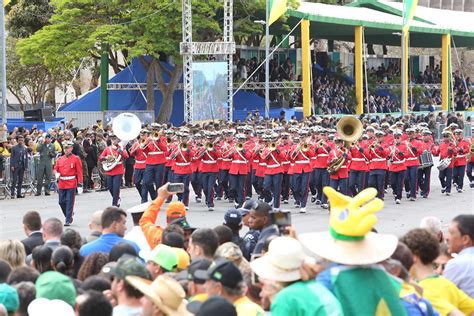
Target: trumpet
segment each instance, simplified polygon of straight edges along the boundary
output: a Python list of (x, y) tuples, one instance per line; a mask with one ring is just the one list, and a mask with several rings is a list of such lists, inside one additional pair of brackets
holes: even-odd
[(241, 142), (240, 142), (236, 144), (236, 150), (238, 151), (242, 151), (244, 148), (244, 144)]
[(188, 144), (186, 142), (182, 142), (181, 144), (180, 142), (179, 149), (182, 151), (187, 151), (188, 147)]
[(212, 150), (214, 149), (214, 145), (213, 142), (207, 142), (205, 146), (206, 148), (206, 150)]
[(306, 143), (303, 143), (299, 145), (300, 149), (304, 152), (308, 151), (310, 148), (309, 144), (305, 142)]
[(173, 141), (172, 137), (169, 137), (169, 135), (166, 139), (167, 144), (169, 144)]

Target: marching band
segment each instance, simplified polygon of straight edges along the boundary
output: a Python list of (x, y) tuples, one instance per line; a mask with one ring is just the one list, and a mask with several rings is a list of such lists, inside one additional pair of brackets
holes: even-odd
[(147, 201), (147, 191), (153, 199), (158, 187), (166, 181), (185, 183), (185, 192), (177, 196), (188, 208), (190, 183), (196, 195), (196, 202), (200, 203), (203, 194), (208, 211), (214, 211), (214, 199), (226, 199), (238, 209), (255, 192), (259, 199), (271, 203), (276, 210), (281, 209), (281, 203), (287, 204), (291, 193), (301, 213), (305, 213), (309, 192), (311, 192), (311, 202), (327, 210), (329, 206), (321, 188), (328, 185), (344, 194), (355, 195), (368, 186), (377, 188), (379, 198), (384, 199), (389, 184), (393, 192), (396, 204), (401, 204), (404, 190), (409, 201), (416, 201), (418, 196), (426, 199), (430, 192), (431, 173), (434, 156), (440, 156), (439, 176), (443, 193), (450, 195), (452, 182), (458, 192), (462, 192), (466, 165), (474, 163), (472, 140), (465, 140), (461, 130), (454, 124), (443, 130), (443, 140), (437, 145), (425, 123), (405, 129), (399, 124), (391, 126), (387, 123), (368, 125), (358, 140), (349, 142), (333, 129), (324, 128), (316, 124), (299, 123), (292, 125), (267, 128), (263, 126), (235, 125), (218, 129), (213, 126), (209, 129), (204, 130), (190, 126), (176, 128), (154, 124), (151, 131), (143, 130), (131, 147), (130, 154), (135, 157), (135, 184), (143, 202)]

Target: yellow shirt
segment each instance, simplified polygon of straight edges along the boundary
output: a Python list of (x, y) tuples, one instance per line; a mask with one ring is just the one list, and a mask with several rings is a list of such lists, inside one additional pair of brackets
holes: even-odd
[(234, 301), (233, 305), (236, 309), (237, 313), (238, 316), (264, 316), (265, 314), (264, 310), (258, 305), (250, 300), (248, 297), (244, 296)]
[(423, 279), (417, 283), (423, 288), (423, 296), (430, 301), (434, 308), (439, 312), (441, 316), (449, 314), (452, 310), (457, 309), (467, 315), (474, 313), (474, 299), (471, 298), (462, 291), (453, 283), (447, 279), (441, 276), (436, 275)]
[(7, 148), (1, 147), (0, 148), (0, 154), (1, 154), (5, 157), (9, 157), (10, 155), (10, 153)]

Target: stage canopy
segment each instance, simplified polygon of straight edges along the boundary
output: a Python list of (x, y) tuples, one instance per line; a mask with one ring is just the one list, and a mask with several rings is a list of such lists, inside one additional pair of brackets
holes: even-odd
[[(403, 20), (402, 15), (402, 3), (398, 3), (370, 0), (359, 0), (345, 6), (337, 6), (318, 3), (301, 2), (300, 6), (294, 10), (288, 10), (289, 24), (294, 26), (302, 19), (307, 19), (311, 22), (310, 26), (311, 38), (318, 38), (354, 42), (354, 26), (364, 26), (365, 43), (396, 46), (400, 46), (400, 39)], [(410, 47), (419, 47), (436, 48), (441, 47), (441, 34), (451, 34), (457, 47), (474, 47), (474, 13), (435, 9), (418, 6), (415, 16), (410, 28)]]

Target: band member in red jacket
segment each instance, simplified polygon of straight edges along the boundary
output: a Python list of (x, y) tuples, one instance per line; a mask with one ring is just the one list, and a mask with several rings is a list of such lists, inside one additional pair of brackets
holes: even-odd
[[(224, 199), (228, 199), (230, 195), (229, 192), (230, 191), (229, 184), (229, 171), (231, 166), (232, 158), (226, 158), (222, 157), (220, 162), (219, 181), (219, 188), (222, 192), (218, 192), (218, 200), (223, 194)], [(232, 149), (234, 145), (233, 136), (233, 132), (230, 128), (222, 131), (224, 138), (222, 142), (220, 142), (221, 154), (224, 155), (228, 151)]]
[(405, 189), (407, 193), (407, 198), (411, 201), (416, 201), (417, 185), (417, 178), (419, 162), (419, 157), (421, 154), (421, 143), (416, 137), (417, 135), (415, 129), (409, 127), (406, 131), (408, 137), (406, 143), (407, 152), (405, 157), (406, 161), (405, 166), (406, 164), (407, 169), (404, 182), (405, 182)]
[(283, 147), (277, 143), (277, 135), (275, 134), (265, 136), (266, 145), (259, 151), (260, 158), (266, 165), (266, 166), (263, 184), (265, 202), (271, 204), (273, 200), (274, 209), (278, 210), (280, 206), (281, 187), (283, 168), (282, 162), (285, 161), (285, 157), (286, 153)]
[(194, 159), (200, 159), (200, 163), (199, 170), (200, 170), (201, 182), (206, 201), (207, 206), (209, 211), (214, 211), (214, 186), (216, 181), (217, 175), (219, 171), (218, 160), (221, 156), (220, 149), (214, 142), (216, 134), (210, 131), (206, 133), (206, 143), (195, 153)]
[[(196, 203), (201, 203), (202, 199), (202, 185), (201, 180), (200, 163), (201, 159), (194, 156), (191, 165), (192, 173), (190, 179), (191, 185), (195, 194), (195, 199)], [(193, 140), (191, 141), (191, 145), (195, 153), (200, 152), (203, 148), (204, 145), (202, 136), (199, 132), (193, 136)]]
[(457, 152), (455, 143), (453, 141), (453, 137), (452, 133), (448, 130), (444, 130), (442, 133), (443, 140), (438, 147), (436, 153), (437, 157), (439, 154), (440, 161), (444, 159), (450, 159), (450, 162), (447, 168), (439, 171), (439, 179), (442, 187), (441, 189), (441, 193), (446, 193), (447, 196), (449, 196), (451, 192), (453, 170), (455, 158)]
[(69, 141), (63, 141), (62, 146), (65, 154), (57, 160), (54, 167), (54, 173), (59, 175), (58, 179), (59, 197), (59, 204), (65, 217), (65, 222), (64, 226), (69, 226), (73, 221), (75, 197), (77, 186), (82, 186), (83, 180), (83, 172), (81, 160), (78, 156), (72, 154), (73, 142)]
[(226, 155), (232, 159), (231, 167), (229, 173), (230, 184), (231, 190), (231, 195), (235, 202), (235, 207), (239, 208), (243, 206), (244, 200), (246, 195), (245, 190), (246, 178), (249, 172), (249, 162), (252, 157), (252, 151), (248, 147), (246, 148), (244, 144), (246, 140), (246, 136), (240, 133), (235, 136), (237, 141), (234, 145), (234, 148)]
[(366, 179), (368, 176), (368, 155), (369, 149), (367, 143), (362, 141), (358, 141), (349, 148), (352, 157), (351, 162), (349, 169), (348, 191), (351, 196), (355, 196), (356, 195), (365, 188)]
[(349, 175), (349, 169), (348, 169), (351, 159), (351, 155), (347, 148), (345, 148), (345, 143), (343, 139), (339, 137), (335, 137), (334, 141), (335, 143), (335, 148), (331, 150), (328, 159), (328, 165), (331, 165), (334, 161), (343, 157), (344, 161), (341, 167), (335, 172), (329, 175), (329, 186), (341, 193), (345, 195), (347, 194), (347, 187)]
[[(283, 167), (282, 182), (282, 188), (281, 192), (282, 198), (282, 203), (284, 204), (288, 204), (290, 189), (290, 177), (288, 173), (288, 172), (290, 165), (290, 160), (286, 158), (282, 162)], [(287, 153), (289, 151), (292, 145), (289, 139), (289, 133), (285, 132), (283, 132), (281, 137), (282, 141), (281, 146)]]
[(111, 143), (108, 147), (106, 147), (99, 157), (100, 161), (116, 162), (115, 166), (111, 170), (104, 172), (107, 176), (107, 187), (109, 191), (112, 196), (112, 205), (119, 207), (120, 205), (120, 189), (122, 184), (122, 180), (124, 172), (123, 160), (128, 158), (128, 154), (126, 150), (119, 144), (120, 140), (113, 134), (109, 136)]
[[(427, 198), (430, 192), (430, 186), (431, 172), (432, 166), (428, 166), (426, 167), (418, 169), (418, 174), (417, 178), (418, 182), (418, 186), (420, 190), (420, 194), (423, 198)], [(433, 156), (436, 152), (436, 147), (433, 141), (432, 133), (429, 129), (425, 129), (421, 131), (422, 137), (421, 146), (420, 150), (422, 154), (427, 150)]]
[(315, 150), (316, 156), (317, 154), (317, 159), (314, 165), (314, 181), (316, 188), (317, 193), (316, 200), (316, 205), (321, 205), (323, 209), (328, 209), (327, 198), (322, 191), (323, 187), (329, 185), (329, 174), (327, 170), (329, 153), (331, 152), (333, 144), (332, 142), (328, 140), (327, 129), (320, 129), (320, 139), (316, 145)]
[(468, 162), (467, 160), (466, 174), (470, 182), (470, 188), (474, 188), (474, 177), (473, 173), (474, 165), (474, 139), (474, 132), (471, 136), (469, 143), (470, 144), (468, 156), (470, 156)]
[(306, 207), (309, 189), (309, 179), (312, 172), (311, 163), (311, 159), (315, 154), (309, 143), (307, 142), (308, 138), (308, 133), (304, 130), (300, 130), (301, 142), (293, 146), (293, 147), (288, 153), (289, 158), (294, 162), (293, 174), (294, 182), (294, 188), (293, 195), (298, 208), (300, 206), (300, 213), (306, 213)]
[(173, 182), (178, 183), (184, 183), (184, 192), (178, 194), (178, 200), (184, 204), (187, 209), (189, 202), (189, 189), (190, 177), (192, 173), (191, 163), (195, 153), (190, 144), (189, 143), (189, 135), (187, 131), (180, 131), (176, 134), (179, 138), (179, 142), (176, 147), (170, 155), (170, 158), (173, 162)]
[(147, 191), (143, 183), (144, 173), (146, 165), (146, 155), (143, 150), (143, 145), (146, 140), (148, 136), (148, 131), (142, 130), (140, 133), (140, 137), (138, 141), (134, 143), (130, 149), (130, 154), (135, 158), (134, 171), (133, 178), (134, 184), (141, 198), (141, 203), (145, 203), (147, 200)]
[(369, 176), (368, 183), (369, 187), (377, 188), (377, 197), (384, 200), (384, 184), (388, 167), (387, 166), (388, 146), (385, 142), (385, 136), (384, 132), (378, 131), (376, 133), (376, 140), (368, 148), (368, 153), (367, 155), (369, 159)]
[(395, 198), (396, 205), (401, 203), (403, 189), (404, 179), (406, 171), (405, 158), (407, 149), (406, 147), (406, 143), (402, 141), (402, 132), (398, 130), (394, 132), (394, 144), (389, 147), (389, 154), (388, 156), (391, 161), (389, 168), (390, 176), (390, 181), (391, 185)]
[(157, 188), (161, 187), (164, 181), (165, 166), (166, 160), (166, 154), (168, 150), (165, 136), (160, 133), (158, 124), (152, 122), (152, 133), (147, 139), (144, 145), (144, 151), (147, 156), (146, 161), (146, 165), (144, 177), (144, 182), (152, 200), (155, 200), (157, 196)]
[(457, 151), (456, 156), (454, 163), (453, 174), (453, 183), (456, 188), (458, 193), (462, 193), (463, 191), (464, 176), (466, 168), (467, 162), (466, 156), (469, 152), (470, 146), (469, 142), (465, 140), (463, 134), (464, 134), (462, 129), (455, 129), (454, 133), (456, 148)]

